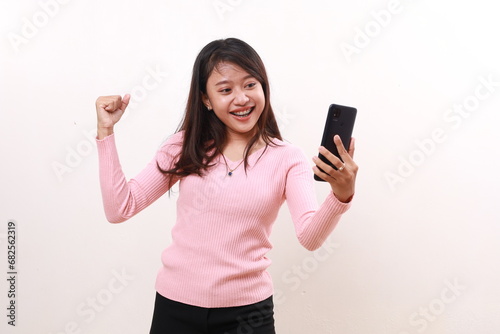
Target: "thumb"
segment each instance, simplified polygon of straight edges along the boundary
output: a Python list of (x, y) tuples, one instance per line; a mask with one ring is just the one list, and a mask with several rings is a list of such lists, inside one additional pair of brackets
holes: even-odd
[(349, 147), (348, 152), (352, 159), (354, 157), (355, 145), (355, 138), (353, 137), (352, 136)]
[(122, 100), (122, 105), (121, 103), (120, 109), (124, 112), (127, 107), (130, 101), (131, 97), (131, 95), (129, 94), (125, 94)]

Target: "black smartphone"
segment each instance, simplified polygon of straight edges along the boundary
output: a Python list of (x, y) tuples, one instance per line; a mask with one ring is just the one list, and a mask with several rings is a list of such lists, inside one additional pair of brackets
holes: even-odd
[[(331, 104), (329, 108), (324, 130), (321, 145), (327, 149), (340, 159), (342, 160), (340, 156), (333, 140), (335, 135), (339, 135), (346, 150), (349, 148), (357, 112), (356, 108), (334, 104)], [(317, 155), (320, 159), (334, 168), (337, 169), (332, 163), (322, 155), (321, 154)], [(313, 176), (316, 181), (325, 181), (316, 175)]]

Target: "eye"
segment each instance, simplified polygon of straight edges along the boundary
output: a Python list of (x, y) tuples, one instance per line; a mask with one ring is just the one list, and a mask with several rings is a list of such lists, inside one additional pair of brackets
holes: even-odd
[(256, 82), (252, 82), (248, 84), (247, 83), (246, 87), (252, 89), (250, 88), (254, 88), (257, 84)]
[(221, 93), (226, 94), (231, 92), (231, 89), (229, 88), (225, 88), (218, 91)]

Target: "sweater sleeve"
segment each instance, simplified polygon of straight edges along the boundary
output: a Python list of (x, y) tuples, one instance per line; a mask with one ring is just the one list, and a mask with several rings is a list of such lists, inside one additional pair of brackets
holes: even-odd
[(314, 186), (313, 172), (307, 161), (307, 157), (300, 151), (294, 153), (287, 175), (285, 194), (287, 203), (295, 226), (296, 234), (300, 243), (307, 249), (312, 251), (318, 249), (327, 238), (336, 226), (342, 215), (350, 208), (351, 203), (343, 203), (339, 201), (331, 191), (320, 206), (318, 207)]
[(138, 213), (158, 199), (162, 195), (169, 190), (169, 184), (174, 184), (177, 180), (170, 181), (171, 176), (160, 171), (157, 166), (157, 161), (162, 169), (169, 169), (173, 164), (177, 151), (177, 145), (173, 145), (168, 142), (159, 150), (154, 158), (137, 176), (127, 181), (121, 167), (116, 147), (114, 134), (113, 134), (101, 140), (96, 140), (98, 151), (100, 184), (105, 214), (108, 221), (112, 223), (120, 223), (130, 218)]

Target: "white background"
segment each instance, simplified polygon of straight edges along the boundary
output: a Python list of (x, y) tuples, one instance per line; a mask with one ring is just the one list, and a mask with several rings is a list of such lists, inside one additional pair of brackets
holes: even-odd
[[(198, 1), (39, 0), (0, 2), (1, 49), (0, 104), (0, 269), (1, 333), (148, 333), (154, 298), (154, 282), (163, 248), (168, 245), (175, 216), (175, 196), (166, 196), (123, 225), (110, 225), (104, 218), (98, 182), (97, 155), (93, 140), (95, 125), (94, 100), (100, 95), (133, 93), (133, 103), (116, 129), (121, 162), (128, 177), (132, 177), (150, 161), (161, 142), (177, 128), (186, 101), (192, 64), (200, 48), (216, 38), (239, 37), (258, 50), (268, 69), (272, 90), (272, 100), (284, 138), (301, 147), (310, 156), (316, 155), (329, 103), (358, 107), (355, 159), (360, 167), (355, 202), (323, 248), (312, 254), (298, 244), (285, 205), (274, 228), (271, 273), (275, 281), (277, 333), (406, 334), (424, 333), (497, 334), (500, 330), (500, 273), (499, 154), (500, 58), (498, 9), (489, 0), (463, 1), (396, 0), (372, 1), (314, 1), (212, 0)], [(7, 325), (7, 223), (11, 218), (17, 222), (17, 266), (16, 327)], [(325, 197), (329, 186), (317, 183), (318, 201)]]

